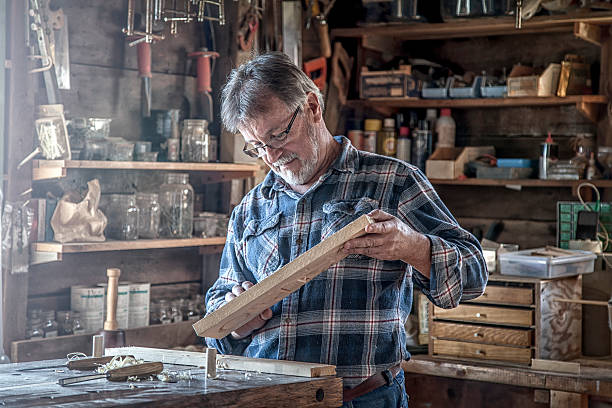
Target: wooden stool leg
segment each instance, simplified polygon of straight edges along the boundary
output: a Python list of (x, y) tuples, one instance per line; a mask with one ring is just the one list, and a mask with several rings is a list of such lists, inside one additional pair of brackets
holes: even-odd
[(574, 393), (560, 391), (550, 390), (550, 408), (588, 408), (588, 396), (584, 394)]

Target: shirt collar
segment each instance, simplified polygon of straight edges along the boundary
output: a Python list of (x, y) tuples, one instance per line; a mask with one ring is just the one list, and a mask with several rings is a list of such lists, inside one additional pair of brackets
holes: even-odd
[[(332, 164), (323, 177), (328, 174), (332, 170), (336, 170), (343, 173), (354, 173), (359, 165), (359, 155), (357, 150), (345, 136), (335, 136), (334, 139), (341, 144), (341, 151), (337, 159)], [(262, 183), (261, 188), (263, 196), (267, 199), (272, 199), (275, 191), (286, 191), (291, 189), (280, 176), (270, 170)]]

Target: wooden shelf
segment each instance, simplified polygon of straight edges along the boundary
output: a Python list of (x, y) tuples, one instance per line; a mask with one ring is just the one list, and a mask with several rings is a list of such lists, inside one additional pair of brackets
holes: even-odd
[(420, 23), (404, 23), (377, 25), (371, 25), (362, 27), (333, 29), (331, 33), (332, 37), (362, 38), (375, 36), (392, 37), (399, 40), (426, 40), (473, 37), (505, 35), (519, 35), (539, 33), (555, 33), (574, 32), (574, 28), (577, 23), (584, 23), (592, 25), (607, 25), (612, 24), (612, 12), (587, 12), (554, 16), (539, 16), (523, 22), (521, 29), (515, 29), (515, 17), (499, 17), (466, 19), (443, 23), (434, 24)]
[(463, 180), (429, 179), (433, 185), (447, 185), (470, 186), (501, 186), (501, 187), (509, 185), (527, 187), (558, 187), (577, 188), (578, 185), (585, 182), (591, 183), (600, 188), (608, 188), (612, 187), (612, 180), (551, 180), (529, 179), (514, 179), (510, 180), (488, 179), (469, 178)]
[(106, 161), (72, 160), (35, 160), (33, 166), (33, 180), (35, 181), (66, 177), (66, 169), (87, 169), (110, 170), (141, 170), (164, 171), (175, 171), (209, 173), (211, 182), (220, 181), (227, 181), (233, 179), (253, 177), (259, 169), (259, 165), (255, 163), (197, 163), (175, 162), (149, 162), (127, 161)]
[[(92, 348), (92, 333), (87, 334), (55, 337), (15, 341), (11, 343), (11, 363), (60, 358), (66, 358), (67, 353), (76, 352), (83, 352), (90, 356)], [(125, 329), (125, 340), (127, 345), (160, 348), (169, 348), (194, 344), (196, 340), (196, 336), (192, 326), (193, 322), (189, 321), (160, 325), (153, 325), (139, 328)]]
[(67, 243), (63, 244), (56, 242), (38, 242), (32, 243), (32, 250), (37, 252), (63, 254), (72, 253), (98, 252), (131, 250), (152, 249), (213, 246), (220, 246), (224, 245), (226, 237), (213, 237), (211, 238), (166, 239), (142, 239), (131, 241), (127, 241), (111, 240), (103, 242), (75, 243)]

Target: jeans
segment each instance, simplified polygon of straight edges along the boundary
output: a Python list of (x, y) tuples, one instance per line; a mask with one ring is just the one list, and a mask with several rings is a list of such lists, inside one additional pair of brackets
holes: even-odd
[(342, 408), (408, 408), (408, 397), (405, 389), (404, 376), (403, 370), (400, 370), (398, 374), (393, 380), (390, 385), (384, 385), (370, 392), (343, 404)]

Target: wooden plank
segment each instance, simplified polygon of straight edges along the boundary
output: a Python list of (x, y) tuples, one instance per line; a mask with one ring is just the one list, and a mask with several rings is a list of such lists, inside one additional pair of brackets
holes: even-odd
[(502, 35), (522, 35), (535, 33), (572, 32), (576, 21), (595, 24), (609, 24), (612, 20), (612, 13), (606, 12), (598, 12), (596, 13), (583, 13), (567, 14), (560, 16), (540, 16), (524, 21), (520, 30), (515, 29), (515, 18), (500, 17), (472, 19), (468, 21), (458, 21), (439, 24), (403, 24), (375, 25), (367, 27), (333, 29), (331, 33), (332, 37), (354, 37), (359, 38), (369, 35), (383, 35), (405, 40), (443, 39), (467, 37)]
[(589, 404), (587, 395), (576, 393), (572, 393), (560, 391), (554, 391), (554, 390), (550, 392), (550, 408), (587, 408)]
[(300, 288), (330, 266), (338, 262), (346, 256), (340, 251), (344, 243), (349, 240), (365, 234), (364, 228), (373, 221), (370, 217), (364, 215), (359, 218), (278, 270), (239, 296), (208, 315), (193, 325), (195, 332), (200, 336), (205, 337), (222, 338), (249, 321), (264, 310)]
[[(11, 362), (18, 362), (31, 361), (58, 358), (65, 358), (69, 352), (82, 352), (90, 356), (92, 348), (92, 334), (76, 335), (37, 339), (14, 341), (11, 345)], [(196, 338), (191, 328), (191, 322), (182, 322), (163, 325), (156, 325), (133, 329), (125, 329), (126, 344), (138, 346), (164, 348), (195, 344)]]
[(436, 321), (435, 320), (429, 330), (432, 337), (443, 339), (450, 339), (470, 341), (487, 344), (517, 346), (528, 347), (532, 345), (532, 340), (533, 330), (525, 330), (501, 328), (464, 324), (459, 324)]
[[(446, 185), (499, 186), (514, 185), (526, 187), (562, 187), (573, 188), (584, 181), (576, 180), (551, 180), (529, 179), (500, 180), (496, 179), (489, 179), (469, 178), (461, 180), (441, 179), (430, 179), (430, 182), (435, 185)], [(612, 187), (612, 180), (592, 180), (594, 185), (598, 187), (607, 188)]]
[(63, 244), (55, 242), (38, 242), (32, 244), (33, 249), (40, 252), (75, 253), (98, 252), (149, 249), (177, 248), (213, 245), (213, 246), (225, 244), (225, 237), (213, 237), (211, 238), (197, 238), (175, 239), (140, 239), (132, 241), (119, 241), (111, 240), (103, 242), (81, 243), (67, 243)]
[(105, 348), (104, 353), (105, 356), (130, 355), (137, 359), (141, 359), (147, 362), (161, 362), (165, 364), (187, 365), (205, 368), (206, 378), (216, 378), (216, 361), (217, 351), (213, 348), (205, 348), (203, 352), (192, 352), (188, 351), (143, 347), (131, 347)]
[(352, 100), (348, 101), (349, 106), (354, 107), (359, 105), (372, 107), (403, 108), (452, 108), (459, 109), (482, 108), (516, 107), (537, 106), (554, 106), (571, 105), (583, 103), (588, 104), (607, 104), (608, 98), (603, 95), (570, 95), (565, 97), (518, 97), (496, 98), (451, 99), (430, 99), (408, 98), (391, 97), (371, 98), (363, 100)]
[(548, 371), (567, 373), (576, 374), (580, 374), (580, 363), (574, 362), (563, 361), (555, 360), (551, 360), (539, 359), (535, 358), (531, 360), (531, 367), (533, 370)]
[(441, 355), (454, 356), (464, 358), (474, 358), (486, 360), (508, 361), (517, 363), (528, 364), (531, 360), (532, 356), (532, 352), (531, 348), (520, 348), (500, 346), (465, 342), (443, 340), (433, 339), (433, 353)]
[(586, 22), (576, 22), (574, 25), (574, 35), (579, 38), (596, 45), (601, 46), (602, 38), (602, 27), (597, 25), (585, 23)]
[(313, 377), (332, 376), (336, 374), (336, 367), (332, 365), (291, 361), (269, 359), (251, 358), (241, 356), (227, 355), (217, 355), (217, 364), (219, 368), (237, 370), (255, 371), (276, 374), (306, 377)]
[(530, 288), (521, 288), (489, 285), (486, 288), (484, 293), (479, 297), (470, 302), (489, 303), (519, 305), (529, 306), (534, 304), (533, 290)]
[(444, 309), (434, 306), (434, 318), (439, 319), (488, 323), (511, 325), (531, 326), (533, 323), (534, 310), (495, 307), (460, 304), (457, 308), (449, 309)]
[(34, 166), (41, 169), (45, 168), (86, 169), (121, 170), (148, 170), (171, 171), (218, 172), (253, 172), (253, 174), (260, 169), (256, 163), (200, 163), (178, 162), (150, 162), (128, 161), (106, 161), (84, 160), (35, 160)]

